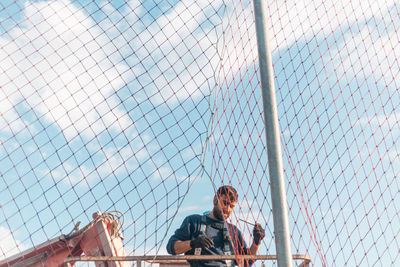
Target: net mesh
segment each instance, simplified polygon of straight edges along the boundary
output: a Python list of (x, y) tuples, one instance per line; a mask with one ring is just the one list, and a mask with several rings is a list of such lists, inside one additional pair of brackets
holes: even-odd
[[(128, 255), (165, 254), (165, 244), (186, 215), (211, 209), (215, 188), (223, 184), (233, 185), (239, 193), (239, 200), (228, 222), (238, 227), (248, 245), (252, 243), (253, 223), (259, 222), (265, 229), (266, 234), (257, 254), (275, 254), (274, 233), (253, 8), (252, 1), (69, 1), (0, 1), (0, 215), (0, 258), (4, 259), (71, 231), (79, 220), (88, 225), (94, 212), (117, 210), (124, 214), (123, 232), (125, 249)], [(268, 27), (273, 59), (290, 227), (292, 253), (310, 255), (312, 266), (395, 266), (399, 264), (399, 211), (396, 204), (400, 201), (399, 170), (399, 81), (400, 36), (398, 32), (400, 6), (397, 1), (360, 1), (303, 0), (299, 1), (267, 1)]]

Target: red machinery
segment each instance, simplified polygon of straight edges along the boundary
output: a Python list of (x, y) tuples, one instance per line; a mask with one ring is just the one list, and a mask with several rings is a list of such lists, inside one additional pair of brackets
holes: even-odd
[[(67, 257), (82, 256), (80, 255), (91, 256), (126, 256), (122, 241), (123, 237), (120, 231), (122, 226), (116, 218), (120, 218), (111, 212), (105, 213), (98, 212), (93, 214), (94, 220), (81, 230), (78, 230), (79, 222), (74, 231), (67, 235), (62, 235), (25, 251), (0, 261), (0, 267), (23, 267), (27, 266), (34, 267), (59, 267), (64, 266), (64, 261)], [(125, 267), (129, 266), (127, 262), (111, 262), (96, 262), (96, 267)]]

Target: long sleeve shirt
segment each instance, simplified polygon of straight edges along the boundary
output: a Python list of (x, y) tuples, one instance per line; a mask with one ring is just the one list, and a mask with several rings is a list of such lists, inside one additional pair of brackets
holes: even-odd
[[(184, 241), (195, 239), (200, 235), (201, 227), (204, 222), (202, 221), (203, 215), (190, 215), (184, 219), (181, 225), (170, 238), (167, 244), (167, 249), (168, 253), (175, 255), (174, 245), (177, 240)], [(224, 247), (225, 245), (224, 230), (224, 226), (223, 222), (215, 220), (207, 216), (206, 215), (205, 220), (206, 227), (204, 235), (213, 240), (214, 246), (208, 249), (201, 249), (201, 255), (225, 255)], [(232, 243), (231, 250), (231, 255), (245, 255), (250, 253), (240, 231), (236, 226), (228, 223), (227, 225), (230, 235)], [(206, 267), (218, 267), (227, 266), (225, 260), (213, 260), (205, 261), (201, 260), (196, 263), (189, 261), (191, 266)], [(185, 253), (185, 255), (194, 255), (194, 248)], [(249, 262), (250, 266), (253, 262)]]

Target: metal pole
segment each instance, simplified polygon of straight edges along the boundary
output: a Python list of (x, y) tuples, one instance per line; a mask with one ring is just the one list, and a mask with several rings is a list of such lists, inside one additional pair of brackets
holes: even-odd
[[(140, 256), (79, 256), (69, 257), (64, 260), (64, 266), (71, 266), (70, 263), (73, 262), (80, 262), (78, 261), (87, 262), (91, 261), (96, 262), (119, 261), (136, 261), (137, 266), (141, 266), (141, 261), (146, 261), (150, 263), (155, 263), (178, 260), (180, 261), (185, 260), (234, 260), (238, 257), (242, 259), (249, 260), (277, 260), (277, 255), (144, 255)], [(311, 259), (310, 256), (306, 255), (297, 254), (292, 256), (292, 260), (301, 260), (306, 264), (310, 263)]]
[(274, 78), (270, 48), (269, 48), (266, 18), (266, 10), (265, 0), (253, 0), (255, 17), (257, 39), (262, 90), (265, 125), (267, 144), (272, 203), (274, 226), (276, 249), (279, 267), (292, 267), (292, 262), (288, 216), (286, 194), (283, 170), (282, 157), (280, 138), (280, 134), (277, 111), (274, 82)]

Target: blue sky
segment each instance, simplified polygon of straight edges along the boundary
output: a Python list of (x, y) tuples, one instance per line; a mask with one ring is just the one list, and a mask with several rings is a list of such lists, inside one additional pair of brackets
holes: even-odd
[[(20, 3), (4, 10), (2, 14), (5, 27), (2, 40), (2, 138), (2, 226), (8, 238), (12, 238), (19, 247), (2, 248), (6, 255), (27, 248), (70, 230), (78, 220), (88, 223), (94, 211), (117, 209), (127, 214), (125, 239), (131, 251), (134, 246), (138, 254), (154, 250), (155, 245), (164, 236), (160, 234), (144, 234), (143, 230), (154, 232), (158, 227), (165, 230), (190, 184), (200, 173), (200, 160), (210, 118), (209, 103), (203, 96), (210, 94), (212, 72), (210, 42), (204, 34), (214, 35), (211, 22), (216, 16), (213, 5), (200, 6), (191, 2), (197, 13), (204, 7), (204, 21), (200, 27), (189, 17), (184, 23), (177, 14), (188, 16), (185, 5), (165, 2), (166, 7), (148, 2), (143, 7), (133, 0), (127, 4), (102, 2), (93, 3), (61, 1), (55, 2), (41, 1)], [(175, 8), (163, 17), (161, 13), (171, 5)], [(10, 16), (15, 8), (19, 16)], [(162, 27), (170, 27), (168, 31), (161, 31)], [(187, 40), (184, 44), (180, 43), (183, 37)]]
[[(274, 254), (273, 231), (259, 85), (255, 33), (250, 3), (214, 1), (99, 1), (62, 1), (6, 1), (1, 3), (0, 52), (0, 123), (1, 209), (0, 224), (1, 256), (9, 255), (71, 230), (77, 221), (88, 223), (93, 212), (117, 209), (125, 213), (124, 235), (128, 253), (163, 253), (166, 239), (186, 215), (210, 209), (213, 192), (213, 184), (231, 183), (238, 188), (241, 197), (231, 221), (245, 218), (251, 222), (258, 221), (266, 226), (267, 236), (260, 253)], [(395, 179), (399, 173), (399, 80), (399, 37), (395, 27), (399, 22), (399, 5), (394, 1), (379, 2), (343, 1), (305, 1), (276, 1), (269, 4), (271, 45), (273, 54), (287, 191), (294, 253), (309, 253), (318, 267), (324, 259), (329, 265), (376, 265), (390, 265), (397, 261), (397, 232), (392, 225), (400, 221), (395, 203), (399, 198), (399, 188)], [(251, 228), (238, 222), (248, 241)], [(381, 238), (383, 231), (389, 236)]]

